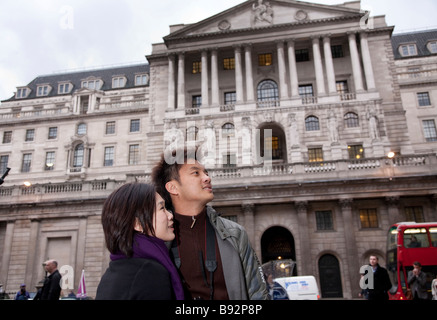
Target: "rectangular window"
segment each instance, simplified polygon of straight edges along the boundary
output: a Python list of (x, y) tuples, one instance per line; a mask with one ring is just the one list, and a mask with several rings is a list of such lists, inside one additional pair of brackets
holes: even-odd
[(28, 142), (34, 141), (35, 131), (34, 129), (27, 129), (26, 132), (25, 141)]
[(235, 58), (224, 58), (223, 61), (223, 69), (226, 70), (235, 70)]
[(30, 172), (32, 158), (32, 154), (23, 154), (23, 156), (21, 172), (25, 173)]
[(359, 212), (360, 216), (361, 228), (377, 228), (378, 226), (378, 220), (377, 213), (376, 209), (360, 209)]
[(344, 94), (349, 93), (348, 85), (347, 81), (337, 81), (336, 84), (337, 92), (340, 94)]
[(65, 83), (63, 84), (59, 84), (58, 89), (58, 93), (61, 94), (65, 94), (70, 92), (70, 85), (69, 83)]
[(435, 122), (434, 120), (423, 120), (423, 127), (425, 138), (427, 142), (432, 142), (437, 141), (437, 131), (436, 127)]
[(12, 135), (12, 131), (5, 131), (3, 135), (3, 144), (11, 143)]
[(148, 81), (148, 76), (145, 74), (141, 75), (136, 75), (135, 78), (135, 85), (138, 86), (143, 85), (147, 85)]
[(17, 89), (16, 99), (17, 98), (25, 98), (27, 95), (27, 88), (21, 88)]
[(131, 119), (130, 126), (130, 130), (131, 134), (133, 132), (139, 132), (140, 130), (140, 119), (133, 119), (132, 121)]
[(223, 168), (229, 168), (236, 167), (236, 155), (234, 154), (226, 154), (224, 155), (223, 156)]
[(268, 66), (272, 65), (272, 55), (271, 53), (267, 53), (265, 54), (259, 54), (258, 57), (258, 65), (261, 66)]
[(202, 67), (201, 61), (194, 61), (192, 64), (192, 74), (196, 74), (201, 73)]
[(46, 153), (45, 168), (46, 171), (49, 171), (54, 170), (55, 158), (55, 152), (53, 151), (51, 151)]
[(405, 207), (405, 212), (406, 220), (408, 221), (420, 223), (425, 222), (422, 206), (413, 206), (409, 207)]
[(129, 165), (134, 165), (138, 164), (140, 159), (139, 158), (140, 155), (139, 150), (139, 145), (137, 144), (133, 145), (130, 145), (129, 148)]
[(362, 159), (365, 157), (364, 153), (364, 149), (362, 145), (349, 145), (348, 147), (349, 159), (353, 160), (357, 160)]
[(224, 99), (225, 105), (232, 105), (236, 103), (236, 92), (227, 92), (225, 93), (224, 94)]
[(313, 88), (312, 84), (308, 84), (310, 85), (299, 85), (299, 94), (302, 98), (309, 97), (313, 97)]
[(115, 121), (111, 121), (106, 123), (106, 129), (105, 133), (108, 135), (109, 134), (115, 134)]
[(192, 108), (200, 108), (202, 104), (202, 97), (199, 95), (197, 95), (192, 97)]
[(1, 156), (0, 157), (0, 174), (3, 175), (7, 168), (8, 167), (9, 155), (3, 155)]
[(335, 59), (336, 58), (340, 58), (344, 57), (344, 54), (342, 45), (333, 45), (335, 46), (331, 46), (332, 57)]
[(417, 93), (418, 101), (419, 102), (419, 106), (430, 106), (431, 104), (430, 97), (428, 92), (423, 92), (421, 93)]
[(114, 147), (105, 147), (104, 162), (104, 166), (113, 166), (114, 158)]
[(417, 54), (417, 49), (415, 44), (410, 44), (408, 45), (402, 45), (401, 48), (401, 52), (402, 56), (416, 56)]
[(37, 96), (47, 96), (49, 91), (49, 86), (47, 85), (43, 86), (41, 86), (37, 87)]
[(296, 62), (301, 62), (310, 61), (309, 54), (309, 50), (307, 49), (300, 49), (295, 51)]
[(323, 152), (322, 148), (310, 148), (312, 149), (308, 149), (308, 152), (309, 162), (322, 162), (324, 161), (323, 156)]
[(51, 140), (56, 139), (57, 137), (58, 128), (56, 127), (50, 127), (49, 130), (48, 135), (48, 139)]
[(123, 88), (125, 85), (125, 78), (123, 77), (117, 77), (113, 78), (112, 84), (112, 88)]
[(315, 212), (316, 216), (316, 222), (317, 230), (321, 231), (328, 230), (333, 230), (333, 222), (332, 211), (317, 211)]

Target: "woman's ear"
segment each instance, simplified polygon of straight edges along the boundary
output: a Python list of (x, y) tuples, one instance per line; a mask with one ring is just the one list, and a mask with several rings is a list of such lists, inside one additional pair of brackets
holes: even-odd
[(135, 230), (141, 233), (145, 232), (144, 231), (140, 223), (138, 218), (135, 218), (135, 222), (134, 229)]
[(170, 194), (171, 195), (177, 195), (178, 193), (178, 189), (174, 181), (170, 181), (165, 184), (166, 191), (167, 190)]

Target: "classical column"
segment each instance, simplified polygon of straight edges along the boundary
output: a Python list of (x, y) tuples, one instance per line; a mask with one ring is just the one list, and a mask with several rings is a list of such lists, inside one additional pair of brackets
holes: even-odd
[[(9, 272), (9, 267), (11, 256), (12, 241), (14, 235), (15, 221), (7, 221), (6, 230), (1, 254), (1, 258), (2, 264), (1, 262), (0, 277), (0, 282), (4, 285), (6, 285), (7, 280)], [(9, 290), (5, 287), (3, 287), (3, 290)]]
[(236, 91), (236, 102), (238, 103), (242, 103), (244, 99), (243, 94), (244, 89), (243, 86), (243, 79), (242, 64), (241, 51), (241, 47), (239, 46), (235, 46), (235, 71)]
[(254, 249), (255, 249), (255, 228), (254, 215), (254, 211), (255, 207), (253, 203), (243, 203), (242, 206), (242, 212), (244, 216), (244, 226), (246, 230), (251, 244)]
[(330, 36), (328, 35), (323, 37), (323, 41), (324, 51), (325, 63), (327, 75), (328, 85), (328, 89), (330, 94), (334, 94), (337, 93), (336, 82), (334, 66), (331, 47), (331, 43)]
[(312, 262), (311, 261), (310, 244), (309, 240), (310, 238), (308, 228), (308, 220), (307, 209), (308, 205), (307, 201), (300, 201), (295, 203), (295, 207), (298, 214), (299, 235), (300, 243), (301, 260), (299, 265), (300, 267), (299, 274), (304, 275), (309, 274), (313, 274)]
[(355, 229), (353, 220), (352, 207), (353, 199), (341, 199), (340, 202), (344, 226), (344, 235), (346, 250), (346, 259), (347, 263), (350, 282), (351, 297), (361, 290), (359, 284), (360, 279), (359, 270), (361, 266), (359, 264), (359, 260), (355, 235)]
[(316, 36), (312, 38), (312, 43), (314, 59), (314, 64), (316, 76), (317, 90), (317, 95), (320, 96), (325, 94), (326, 93), (325, 88), (324, 77), (322, 60), (320, 50), (320, 40), (318, 36)]
[(375, 85), (375, 81), (373, 69), (368, 42), (368, 34), (365, 32), (361, 32), (360, 35), (361, 51), (362, 53), (363, 63), (365, 75), (367, 87), (367, 90), (373, 90), (377, 87)]
[(168, 109), (172, 111), (175, 107), (175, 57), (173, 54), (169, 54), (168, 57), (169, 62), (168, 69), (169, 67), (168, 78)]
[(288, 88), (286, 80), (286, 66), (285, 61), (284, 42), (282, 41), (278, 42), (277, 43), (278, 67), (279, 71), (279, 81), (280, 95), (281, 99), (287, 99), (288, 97)]
[(399, 209), (398, 204), (399, 206), (399, 199), (401, 199), (397, 196), (389, 196), (391, 197), (386, 197), (385, 199), (387, 206), (389, 225), (405, 220), (400, 217)]
[(186, 108), (185, 107), (185, 58), (184, 53), (180, 53), (178, 56), (178, 71), (177, 98), (177, 108), (182, 109)]
[(294, 40), (288, 40), (287, 43), (288, 50), (289, 70), (290, 77), (291, 95), (294, 99), (294, 97), (299, 97), (298, 82), (297, 66), (296, 62), (295, 49), (295, 44)]
[(39, 239), (38, 239), (40, 227), (40, 219), (30, 219), (30, 228), (29, 243), (27, 261), (26, 271), (26, 275), (24, 281), (29, 284), (29, 288), (33, 279), (37, 279), (38, 273), (35, 269), (35, 266), (40, 266), (41, 261), (36, 262), (35, 259), (36, 259), (35, 255), (36, 255)]
[(254, 101), (255, 99), (254, 90), (253, 79), (252, 62), (252, 58), (251, 45), (247, 44), (246, 46), (245, 44), (245, 51), (246, 81), (246, 87), (247, 101)]
[(362, 74), (360, 60), (357, 45), (356, 38), (356, 34), (354, 33), (349, 33), (349, 43), (351, 58), (352, 67), (355, 85), (356, 92), (360, 92), (364, 91), (362, 78)]
[(208, 107), (209, 105), (209, 96), (208, 75), (208, 52), (206, 49), (201, 51), (201, 89), (202, 103), (202, 107)]
[(212, 98), (211, 103), (214, 107), (220, 104), (219, 95), (219, 88), (218, 67), (218, 54), (217, 49), (213, 49), (211, 52), (211, 100)]

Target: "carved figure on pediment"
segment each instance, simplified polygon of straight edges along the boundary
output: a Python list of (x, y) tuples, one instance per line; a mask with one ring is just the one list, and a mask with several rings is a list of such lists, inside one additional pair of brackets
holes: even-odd
[(255, 13), (255, 22), (267, 22), (271, 24), (273, 23), (273, 10), (269, 2), (263, 3), (263, 0), (258, 0), (257, 3), (259, 4), (253, 4), (252, 8)]

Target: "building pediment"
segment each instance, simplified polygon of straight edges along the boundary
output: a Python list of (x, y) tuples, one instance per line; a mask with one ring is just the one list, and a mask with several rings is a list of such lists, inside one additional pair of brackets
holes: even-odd
[(250, 0), (197, 23), (184, 26), (180, 26), (173, 32), (164, 38), (167, 41), (175, 40), (183, 38), (199, 37), (222, 33), (234, 32), (283, 26), (290, 24), (304, 24), (348, 18), (361, 18), (365, 13), (359, 9), (360, 5), (360, 1), (348, 3), (341, 5), (323, 5), (291, 0)]

